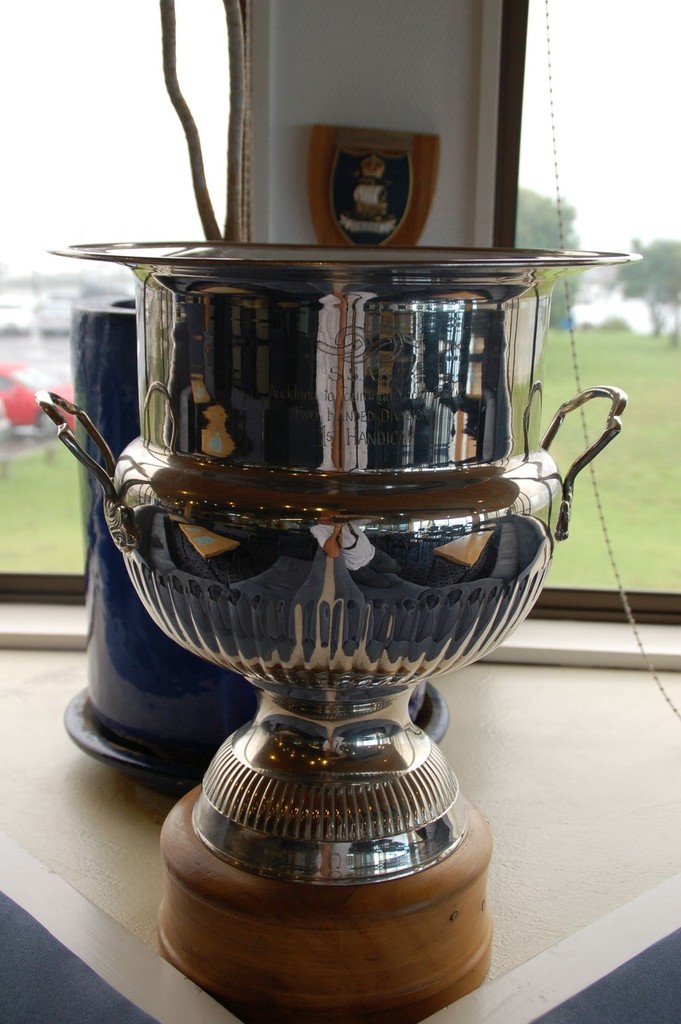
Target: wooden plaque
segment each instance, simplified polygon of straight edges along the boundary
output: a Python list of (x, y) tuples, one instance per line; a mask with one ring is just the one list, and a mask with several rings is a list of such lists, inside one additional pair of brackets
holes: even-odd
[(416, 245), (429, 212), (437, 178), (439, 151), (439, 136), (356, 128), (316, 125), (312, 128), (308, 168), (308, 189), (312, 216), (319, 243), (332, 245)]

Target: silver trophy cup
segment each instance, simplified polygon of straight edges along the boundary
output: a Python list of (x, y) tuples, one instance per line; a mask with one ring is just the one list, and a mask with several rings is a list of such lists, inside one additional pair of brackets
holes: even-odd
[[(564, 403), (542, 433), (542, 384), (552, 288), (568, 272), (631, 260), (624, 254), (482, 250), (319, 249), (207, 244), (74, 247), (65, 255), (127, 264), (136, 276), (141, 436), (116, 461), (84, 411), (46, 392), (37, 397), (64, 442), (102, 484), (107, 521), (137, 591), (152, 617), (178, 644), (249, 679), (258, 692), (258, 714), (219, 747), (192, 807), (196, 839), (219, 861), (266, 879), (338, 887), (405, 878), (444, 862), (466, 841), (469, 815), (455, 775), (436, 745), (410, 719), (407, 702), (415, 685), (441, 672), (465, 666), (498, 646), (530, 611), (545, 582), (555, 542), (566, 538), (575, 476), (618, 433), (626, 396), (615, 387), (595, 386)], [(549, 450), (565, 415), (597, 397), (606, 401), (601, 435), (562, 475)], [(74, 413), (100, 455), (94, 459), (69, 428), (62, 411)]]

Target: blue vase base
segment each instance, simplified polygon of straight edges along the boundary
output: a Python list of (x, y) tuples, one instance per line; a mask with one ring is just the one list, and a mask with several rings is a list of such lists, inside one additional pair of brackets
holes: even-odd
[(170, 751), (166, 754), (113, 731), (100, 720), (85, 689), (74, 696), (67, 706), (64, 715), (64, 723), (67, 733), (81, 751), (103, 764), (117, 769), (138, 782), (153, 789), (179, 797), (196, 785), (200, 783), (213, 752), (207, 749), (204, 754)]

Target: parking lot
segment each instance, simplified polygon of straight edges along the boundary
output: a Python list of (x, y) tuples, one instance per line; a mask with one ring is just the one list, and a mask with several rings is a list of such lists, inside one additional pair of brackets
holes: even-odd
[[(42, 335), (35, 329), (26, 334), (6, 333), (0, 335), (0, 380), (3, 380), (3, 367), (19, 364), (31, 370), (39, 371), (48, 387), (58, 388), (71, 380), (70, 351), (70, 339), (68, 333)], [(37, 449), (44, 448), (55, 442), (57, 436), (49, 430), (49, 422), (46, 428), (41, 429), (37, 426), (14, 424), (10, 432), (0, 438), (0, 463), (5, 465), (12, 460)], [(0, 401), (4, 395), (0, 385)]]

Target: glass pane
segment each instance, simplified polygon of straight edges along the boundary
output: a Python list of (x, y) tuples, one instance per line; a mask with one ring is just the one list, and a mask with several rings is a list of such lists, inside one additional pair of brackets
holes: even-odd
[[(681, 475), (677, 453), (681, 448), (681, 347), (677, 338), (681, 296), (681, 208), (674, 198), (678, 188), (676, 131), (670, 126), (670, 100), (676, 93), (681, 8), (662, 0), (649, 0), (642, 18), (640, 4), (615, 0), (531, 0), (522, 130), (517, 245), (643, 251), (644, 263), (619, 271), (591, 271), (570, 280), (573, 342), (562, 288), (558, 286), (549, 345), (544, 410), (546, 424), (557, 407), (580, 389), (602, 383), (620, 385), (630, 396), (621, 434), (593, 465), (602, 505), (601, 518), (588, 469), (577, 478), (570, 539), (557, 547), (551, 582), (554, 586), (612, 587), (616, 584), (600, 522), (603, 517), (625, 589), (679, 590), (681, 558), (674, 536), (681, 497)], [(575, 455), (585, 448), (579, 414), (569, 415), (552, 448), (563, 473)], [(594, 402), (589, 410), (589, 432), (593, 437), (605, 420), (607, 405)], [(558, 233), (556, 172), (559, 184), (564, 235)], [(576, 381), (572, 348), (573, 343), (579, 373)], [(550, 57), (547, 48), (547, 10)]]
[[(55, 430), (31, 399), (37, 383), (69, 396), (72, 378), (69, 335), (72, 304), (100, 294), (121, 299), (132, 293), (132, 276), (128, 271), (49, 256), (47, 249), (83, 242), (202, 238), (182, 129), (164, 88), (158, 3), (123, 0), (106, 9), (90, 0), (61, 0), (60, 4), (26, 3), (0, 5), (0, 94), (4, 98), (2, 133), (4, 148), (0, 204), (0, 572), (83, 572), (83, 545), (77, 463), (56, 440)], [(178, 76), (201, 133), (207, 176), (219, 222), (224, 216), (228, 75), (224, 9), (212, 0), (177, 0)]]

